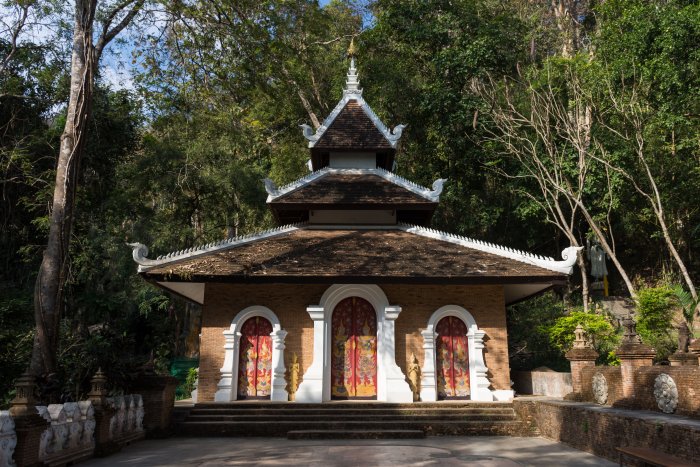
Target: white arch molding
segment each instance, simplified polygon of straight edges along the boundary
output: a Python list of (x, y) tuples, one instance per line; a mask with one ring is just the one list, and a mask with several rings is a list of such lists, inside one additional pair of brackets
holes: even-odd
[(295, 395), (295, 401), (320, 403), (331, 399), (331, 320), (333, 311), (339, 302), (346, 298), (357, 297), (367, 300), (374, 308), (377, 318), (377, 400), (393, 402), (413, 402), (413, 395), (403, 373), (395, 362), (395, 321), (401, 311), (401, 306), (390, 305), (385, 294), (379, 286), (364, 284), (335, 284), (328, 288), (322, 296), (318, 305), (311, 305), (306, 308), (314, 323), (313, 360), (311, 365), (304, 374), (303, 379)]
[(467, 335), (468, 345), (469, 369), (471, 400), (480, 401), (491, 401), (503, 398), (502, 390), (496, 397), (493, 391), (489, 389), (491, 384), (487, 377), (488, 369), (485, 364), (483, 354), (484, 345), (483, 340), (485, 332), (479, 329), (474, 317), (463, 307), (456, 305), (445, 305), (434, 312), (429, 319), (426, 328), (421, 331), (423, 338), (424, 360), (421, 372), (421, 389), (420, 393), (421, 401), (436, 401), (438, 397), (436, 379), (436, 334), (435, 329), (439, 321), (444, 318), (450, 316), (456, 317), (464, 322), (468, 329)]
[(287, 331), (283, 330), (276, 314), (267, 307), (257, 305), (248, 307), (240, 311), (233, 319), (229, 330), (224, 331), (225, 341), (225, 353), (224, 364), (220, 370), (221, 376), (215, 396), (215, 402), (229, 402), (237, 399), (237, 392), (241, 333), (240, 329), (248, 319), (258, 316), (265, 318), (271, 323), (273, 329), (270, 335), (272, 339), (272, 377), (270, 399), (274, 401), (288, 401), (288, 395), (286, 390), (284, 353)]

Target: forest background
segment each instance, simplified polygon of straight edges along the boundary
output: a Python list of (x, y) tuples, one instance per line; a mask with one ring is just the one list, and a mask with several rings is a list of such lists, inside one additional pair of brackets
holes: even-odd
[[(628, 297), (636, 306), (639, 331), (663, 359), (675, 349), (674, 326), (684, 319), (692, 327), (696, 314), (700, 235), (700, 9), (697, 1), (579, 0), (334, 1), (322, 4), (309, 0), (93, 1), (97, 26), (121, 25), (103, 56), (95, 55), (95, 82), (80, 160), (69, 195), (75, 199), (65, 273), (61, 276), (54, 366), (47, 398), (71, 399), (84, 394), (89, 377), (100, 367), (107, 370), (115, 392), (124, 387), (136, 369), (150, 359), (164, 372), (176, 356), (196, 357), (199, 310), (150, 286), (137, 275), (127, 242), (143, 242), (157, 255), (274, 226), (265, 204), (264, 177), (282, 185), (306, 174), (308, 154), (299, 124), (319, 125), (342, 94), (349, 41), (354, 38), (364, 97), (387, 124), (406, 123), (396, 172), (427, 187), (437, 178), (449, 179), (433, 222), (436, 228), (554, 257), (567, 245), (601, 245), (608, 258), (610, 295)], [(36, 335), (36, 279), (50, 232), (58, 155), (69, 120), (76, 10), (85, 1), (3, 0), (0, 15), (0, 404), (5, 406), (13, 394), (12, 381), (28, 368)], [(590, 265), (584, 250), (568, 288), (509, 308), (509, 341), (514, 368), (530, 368), (544, 364), (563, 370), (562, 351), (570, 344), (573, 327), (581, 321), (595, 337), (603, 361), (613, 363), (618, 324), (591, 297)], [(115, 81), (115, 70), (125, 70), (126, 84)]]

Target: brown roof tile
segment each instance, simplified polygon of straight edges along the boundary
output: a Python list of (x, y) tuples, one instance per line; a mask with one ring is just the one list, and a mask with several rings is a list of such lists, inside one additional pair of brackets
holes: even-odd
[(444, 241), (423, 237), (401, 230), (326, 230), (303, 228), (278, 236), (264, 239), (226, 250), (208, 253), (176, 263), (158, 266), (145, 271), (144, 275), (160, 281), (269, 282), (282, 281), (322, 281), (335, 278), (350, 280), (370, 279), (376, 282), (491, 283), (544, 283), (564, 280), (566, 275), (526, 263)]
[(380, 176), (371, 174), (329, 174), (296, 190), (278, 197), (269, 203), (283, 207), (287, 205), (321, 205), (332, 204), (336, 206), (361, 204), (366, 205), (418, 205), (417, 208), (436, 207), (437, 203), (429, 200), (408, 189), (398, 185)]
[(392, 146), (370, 118), (356, 101), (349, 101), (314, 146), (315, 149), (392, 149)]

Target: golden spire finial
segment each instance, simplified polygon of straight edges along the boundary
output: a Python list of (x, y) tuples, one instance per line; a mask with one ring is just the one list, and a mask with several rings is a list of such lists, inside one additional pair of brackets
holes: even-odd
[(347, 52), (347, 56), (351, 58), (355, 56), (357, 54), (357, 50), (355, 45), (354, 42), (354, 35), (351, 39), (351, 41)]

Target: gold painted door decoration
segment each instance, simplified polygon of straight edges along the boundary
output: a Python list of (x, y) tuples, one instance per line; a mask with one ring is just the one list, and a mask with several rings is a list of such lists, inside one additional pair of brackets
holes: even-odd
[(377, 375), (377, 326), (375, 310), (369, 302), (359, 297), (352, 297), (342, 300), (336, 307), (332, 315), (331, 378), (331, 398), (336, 399), (376, 399)]
[(268, 320), (259, 316), (247, 319), (241, 329), (238, 374), (238, 399), (255, 398), (265, 399), (270, 397), (272, 373), (272, 340), (270, 335), (272, 331), (272, 325)]

